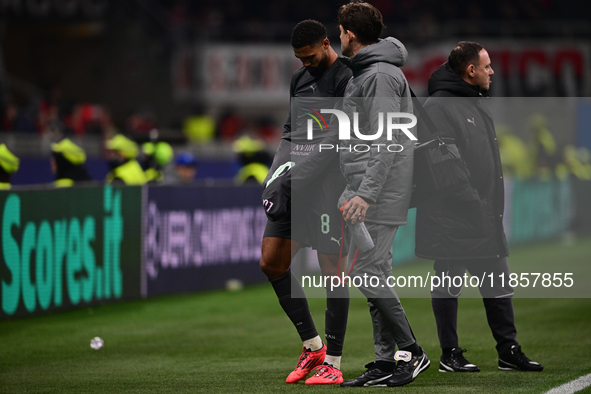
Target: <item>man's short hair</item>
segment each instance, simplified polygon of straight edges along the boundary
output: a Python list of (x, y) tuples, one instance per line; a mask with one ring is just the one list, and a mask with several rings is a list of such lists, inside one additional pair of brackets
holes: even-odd
[(453, 48), (448, 58), (448, 63), (455, 73), (462, 77), (470, 64), (479, 65), (480, 57), (479, 53), (483, 48), (483, 46), (475, 42), (461, 41)]
[(349, 3), (341, 6), (338, 12), (338, 22), (344, 29), (353, 32), (361, 44), (366, 45), (372, 44), (378, 41), (384, 27), (382, 15), (380, 11), (369, 3), (357, 0), (354, 0)]
[(300, 22), (294, 27), (291, 38), (292, 47), (296, 49), (305, 47), (309, 45), (312, 46), (319, 43), (327, 37), (326, 27), (321, 23), (315, 20), (308, 19)]

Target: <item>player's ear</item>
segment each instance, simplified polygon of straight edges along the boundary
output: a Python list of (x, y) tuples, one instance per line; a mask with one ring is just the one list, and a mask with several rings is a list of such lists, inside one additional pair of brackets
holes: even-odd
[(322, 42), (322, 45), (325, 50), (329, 48), (327, 47), (330, 47), (330, 42), (328, 38), (324, 38)]
[(475, 74), (475, 68), (474, 64), (470, 64), (467, 68), (466, 71), (466, 75), (473, 77)]
[(346, 34), (348, 35), (349, 41), (358, 41), (356, 37), (355, 33), (349, 30), (345, 30)]

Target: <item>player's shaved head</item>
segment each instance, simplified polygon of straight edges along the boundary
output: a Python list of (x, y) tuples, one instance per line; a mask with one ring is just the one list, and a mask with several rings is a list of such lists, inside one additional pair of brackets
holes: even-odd
[(302, 48), (306, 46), (314, 47), (322, 42), (327, 36), (326, 28), (323, 24), (315, 20), (308, 19), (300, 22), (294, 27), (291, 38), (291, 43), (294, 48)]

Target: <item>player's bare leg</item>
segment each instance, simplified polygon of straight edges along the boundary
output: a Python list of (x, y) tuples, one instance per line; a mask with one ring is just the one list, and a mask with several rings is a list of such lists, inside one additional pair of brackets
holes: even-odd
[(266, 275), (269, 280), (275, 279), (285, 274), (289, 269), (294, 256), (302, 246), (299, 242), (284, 238), (268, 237), (264, 237), (262, 243), (262, 256), (260, 262), (261, 271)]
[(303, 289), (291, 271), (290, 267), (292, 259), (301, 247), (300, 243), (289, 239), (270, 237), (264, 237), (262, 245), (262, 257), (260, 263), (261, 270), (269, 279), (279, 300), (280, 304), (296, 328), (303, 343), (303, 350), (295, 369), (285, 380), (289, 383), (295, 383), (306, 378), (311, 370), (323, 363), (326, 353), (326, 347), (319, 336), (314, 324)]

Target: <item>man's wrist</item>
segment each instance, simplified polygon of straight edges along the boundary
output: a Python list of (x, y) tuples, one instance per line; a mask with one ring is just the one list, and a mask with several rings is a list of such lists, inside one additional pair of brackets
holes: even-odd
[(372, 199), (366, 196), (362, 195), (356, 194), (356, 197), (358, 197), (362, 199), (366, 204), (370, 205), (375, 203)]

